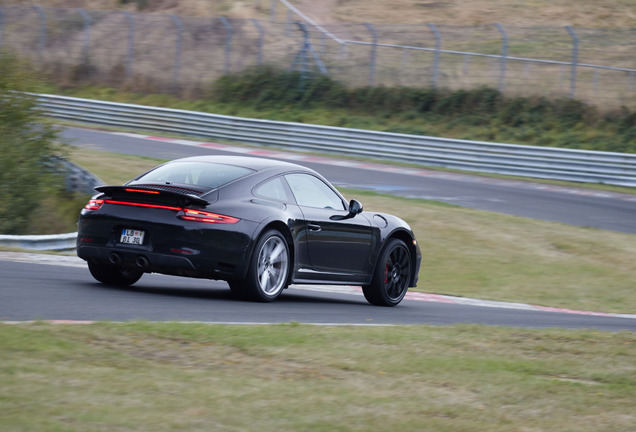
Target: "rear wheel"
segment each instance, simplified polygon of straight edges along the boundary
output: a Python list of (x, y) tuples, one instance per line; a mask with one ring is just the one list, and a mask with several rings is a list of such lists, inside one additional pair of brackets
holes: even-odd
[(363, 292), (365, 297), (370, 304), (381, 306), (394, 306), (400, 303), (408, 290), (409, 280), (411, 272), (411, 256), (404, 242), (398, 239), (392, 239), (386, 245), (381, 253), (375, 268), (371, 284), (363, 287)]
[(88, 267), (91, 274), (97, 281), (110, 285), (123, 286), (130, 286), (139, 280), (143, 274), (143, 271), (136, 269), (123, 269), (113, 264), (97, 263), (88, 261)]
[(262, 235), (257, 242), (251, 260), (245, 280), (230, 281), (230, 288), (234, 294), (245, 299), (256, 301), (269, 302), (275, 300), (281, 293), (286, 286), (289, 275), (290, 261), (289, 247), (284, 237), (279, 231), (269, 230)]

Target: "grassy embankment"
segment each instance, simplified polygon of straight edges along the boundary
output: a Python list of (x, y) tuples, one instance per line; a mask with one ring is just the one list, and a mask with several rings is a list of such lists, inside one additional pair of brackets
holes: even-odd
[(135, 323), (68, 326), (38, 323), (14, 325), (0, 324), (0, 381), (0, 429), (6, 432), (101, 431), (397, 431), (632, 431), (636, 421), (633, 404), (636, 393), (635, 368), (636, 345), (633, 333), (608, 333), (589, 331), (507, 329), (475, 326), (431, 327), (321, 327), (300, 325), (240, 326)]

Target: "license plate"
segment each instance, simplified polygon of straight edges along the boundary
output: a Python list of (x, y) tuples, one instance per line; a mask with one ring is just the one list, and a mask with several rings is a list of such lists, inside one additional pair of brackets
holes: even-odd
[(121, 235), (120, 239), (120, 243), (138, 245), (142, 245), (145, 233), (144, 231), (124, 228)]

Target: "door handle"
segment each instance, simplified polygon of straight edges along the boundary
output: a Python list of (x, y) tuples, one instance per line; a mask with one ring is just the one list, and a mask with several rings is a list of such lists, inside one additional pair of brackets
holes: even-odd
[(319, 231), (321, 230), (321, 226), (320, 225), (312, 224), (308, 224), (308, 226), (309, 230), (314, 231)]

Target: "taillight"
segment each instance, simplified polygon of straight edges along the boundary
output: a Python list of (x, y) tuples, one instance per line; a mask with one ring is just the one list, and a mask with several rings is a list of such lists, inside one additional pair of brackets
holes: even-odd
[(183, 214), (179, 216), (181, 219), (191, 221), (198, 222), (211, 223), (228, 224), (232, 224), (237, 223), (240, 219), (232, 217), (209, 212), (191, 209), (183, 209)]
[(180, 212), (178, 215), (179, 219), (196, 222), (226, 224), (234, 224), (240, 221), (240, 219), (234, 217), (198, 210), (165, 205), (133, 202), (98, 199), (91, 199), (84, 208), (89, 211), (94, 211), (100, 209), (105, 203), (110, 204), (149, 208), (169, 210)]
[(92, 211), (98, 210), (104, 204), (104, 200), (102, 199), (92, 199), (83, 207), (87, 210)]

